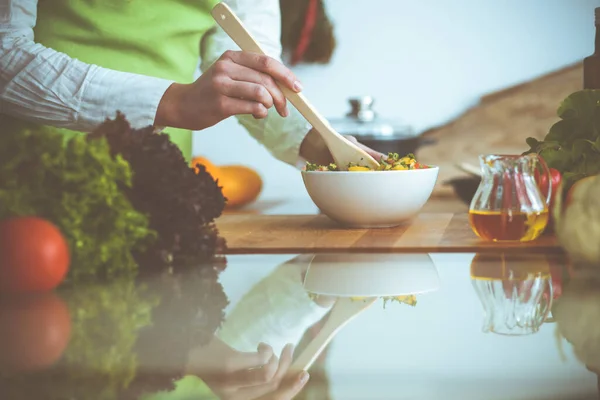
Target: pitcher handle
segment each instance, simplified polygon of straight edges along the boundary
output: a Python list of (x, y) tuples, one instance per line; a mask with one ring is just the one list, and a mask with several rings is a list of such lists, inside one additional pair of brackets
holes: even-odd
[(536, 158), (542, 167), (542, 168), (548, 179), (548, 193), (546, 197), (546, 203), (548, 207), (550, 206), (552, 198), (552, 175), (550, 169), (542, 157), (538, 155), (535, 155)]

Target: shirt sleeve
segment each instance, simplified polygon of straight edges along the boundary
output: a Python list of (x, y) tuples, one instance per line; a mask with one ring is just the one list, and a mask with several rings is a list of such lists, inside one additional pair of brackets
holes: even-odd
[(299, 343), (307, 329), (319, 321), (330, 311), (331, 307), (322, 307), (316, 304), (309, 296), (302, 284), (302, 269), (309, 262), (298, 257), (281, 265), (271, 274), (258, 283), (247, 293), (243, 297), (227, 317), (217, 335), (222, 340), (230, 346), (239, 351), (255, 351), (258, 344), (262, 342), (270, 345), (276, 354), (280, 354), (286, 344), (291, 343), (295, 346)]
[(0, 0), (0, 113), (43, 124), (85, 132), (92, 130), (108, 118), (114, 118), (117, 111), (122, 112), (135, 129), (153, 125), (159, 102), (172, 81), (140, 75), (116, 71), (85, 63), (35, 42), (33, 29), (37, 19), (37, 0)]
[[(312, 127), (296, 109), (288, 101), (288, 107), (291, 115), (282, 118), (272, 106), (266, 118), (258, 120), (249, 115), (240, 115), (236, 117), (241, 125), (258, 141), (262, 144), (278, 159), (292, 165), (296, 166), (303, 161), (299, 156), (300, 145), (306, 135)], [(281, 62), (282, 47), (280, 42), (281, 30), (281, 14), (279, 0), (227, 0), (226, 3), (231, 7), (257, 40), (268, 55)], [(226, 50), (239, 50), (239, 48), (220, 27), (216, 27), (204, 36), (201, 48), (201, 71), (206, 71)]]

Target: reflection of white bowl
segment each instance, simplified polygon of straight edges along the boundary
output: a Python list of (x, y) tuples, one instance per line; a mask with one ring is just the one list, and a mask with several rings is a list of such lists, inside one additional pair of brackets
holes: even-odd
[(359, 172), (337, 171), (333, 172), (325, 171), (303, 171), (302, 176), (307, 192), (317, 207), (330, 218), (346, 226), (362, 228), (376, 228), (398, 226), (408, 221), (419, 213), (430, 197), (437, 180), (439, 168), (432, 166), (432, 168), (401, 171), (379, 171)]
[(366, 297), (399, 296), (424, 293), (437, 290), (441, 284), (435, 265), (428, 254), (322, 254), (314, 257), (307, 271), (304, 286), (307, 291), (316, 294), (343, 297)]

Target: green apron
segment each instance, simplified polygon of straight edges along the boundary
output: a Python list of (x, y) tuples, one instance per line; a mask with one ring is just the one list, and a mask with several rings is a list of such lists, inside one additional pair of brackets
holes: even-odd
[[(192, 82), (199, 58), (199, 45), (201, 38), (214, 24), (210, 11), (219, 0), (39, 0), (35, 39), (39, 43), (85, 62), (116, 70), (135, 73), (172, 80), (182, 83)], [(164, 130), (179, 147), (187, 159), (191, 158), (192, 144), (192, 135), (190, 131), (169, 128)], [(44, 126), (44, 129), (59, 131), (72, 136), (76, 132)], [(21, 123), (23, 127), (31, 124)]]
[[(199, 46), (201, 38), (214, 24), (210, 11), (218, 0), (39, 0), (35, 39), (39, 43), (85, 62), (116, 70), (141, 74), (187, 83), (192, 82), (199, 61)], [(149, 400), (178, 400), (216, 398), (202, 381), (194, 377), (188, 377), (178, 382), (176, 391), (151, 394), (142, 397)], [(192, 135), (190, 131), (169, 128), (165, 130), (189, 161), (192, 149)], [(78, 134), (72, 131), (45, 126), (41, 129), (60, 131), (68, 135)], [(21, 123), (23, 127), (31, 124)]]

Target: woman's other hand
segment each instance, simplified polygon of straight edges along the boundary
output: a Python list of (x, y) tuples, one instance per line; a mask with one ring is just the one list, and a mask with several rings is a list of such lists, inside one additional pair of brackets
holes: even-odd
[(204, 73), (192, 84), (173, 84), (166, 91), (158, 107), (155, 125), (194, 130), (199, 130), (212, 126), (233, 115), (252, 115), (256, 118), (265, 118), (269, 108), (274, 107), (282, 117), (289, 115), (286, 99), (276, 81), (295, 92), (300, 92), (302, 87), (295, 75), (281, 63), (271, 57), (243, 51), (227, 51)]
[(255, 400), (290, 400), (294, 398), (299, 394), (308, 381), (310, 375), (304, 371), (284, 381), (275, 391), (265, 395)]
[[(321, 136), (315, 129), (312, 129), (306, 136), (303, 141), (300, 148), (300, 156), (309, 162), (319, 165), (327, 165), (333, 162), (333, 158)], [(384, 156), (383, 154), (359, 143), (353, 136), (345, 136), (346, 138), (354, 143), (378, 161)]]
[[(247, 400), (261, 398), (267, 394), (279, 393), (286, 394), (296, 387), (292, 383), (288, 383), (286, 379), (293, 357), (293, 346), (289, 344), (285, 346), (279, 359), (273, 352), (272, 348), (265, 344), (259, 344), (256, 352), (241, 352), (232, 348), (215, 336), (211, 342), (206, 346), (196, 348), (190, 353), (186, 372), (197, 376), (204, 381), (207, 385), (221, 400)], [(286, 382), (283, 390), (281, 382)], [(272, 399), (267, 396), (263, 399)], [(280, 397), (272, 397), (278, 400)], [(289, 397), (281, 397), (283, 400)]]

